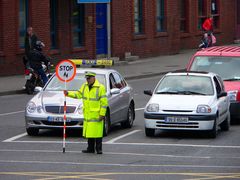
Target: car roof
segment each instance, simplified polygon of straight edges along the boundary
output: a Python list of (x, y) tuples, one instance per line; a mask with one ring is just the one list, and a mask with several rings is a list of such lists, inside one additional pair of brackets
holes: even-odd
[(113, 69), (99, 68), (77, 68), (76, 73), (85, 73), (85, 71), (91, 71), (96, 73), (97, 74), (107, 74), (111, 72), (117, 72)]
[(196, 56), (239, 56), (240, 58), (240, 46), (215, 46), (207, 48), (206, 48), (196, 52), (195, 55)]
[(173, 75), (191, 75), (200, 76), (204, 76), (211, 77), (216, 76), (216, 74), (211, 72), (199, 71), (177, 71), (175, 72), (170, 72), (166, 74), (166, 76)]

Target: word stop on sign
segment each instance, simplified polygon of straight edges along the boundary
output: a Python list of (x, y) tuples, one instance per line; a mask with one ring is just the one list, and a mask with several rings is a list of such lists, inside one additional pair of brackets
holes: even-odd
[(72, 80), (76, 74), (76, 67), (74, 63), (69, 60), (64, 60), (59, 63), (58, 64), (56, 68), (56, 74), (59, 80), (68, 82)]

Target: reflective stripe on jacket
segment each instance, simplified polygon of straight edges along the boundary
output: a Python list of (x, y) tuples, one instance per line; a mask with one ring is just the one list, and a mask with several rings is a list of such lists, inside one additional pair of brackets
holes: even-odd
[(106, 95), (106, 91), (104, 85), (100, 84), (96, 79), (90, 91), (87, 82), (83, 84), (79, 90), (80, 91), (70, 91), (68, 92), (68, 96), (73, 98), (82, 99), (83, 101), (83, 113), (84, 117), (83, 132), (83, 136), (87, 138), (96, 138), (103, 137), (103, 132), (104, 122), (98, 117), (103, 116), (105, 116), (108, 105), (108, 101)]

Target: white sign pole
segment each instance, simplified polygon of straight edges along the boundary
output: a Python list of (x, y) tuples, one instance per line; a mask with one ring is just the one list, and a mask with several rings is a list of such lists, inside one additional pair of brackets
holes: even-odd
[[(66, 92), (67, 88), (67, 82), (71, 81), (75, 76), (76, 74), (76, 67), (74, 63), (72, 61), (68, 60), (63, 60), (57, 65), (56, 70), (56, 74), (59, 80), (63, 82), (65, 87), (64, 89)], [(63, 153), (65, 153), (66, 147), (66, 126), (67, 116), (66, 118), (67, 110), (66, 100), (66, 96), (64, 93), (64, 104), (63, 121)]]
[[(63, 122), (64, 120), (63, 134), (63, 153), (65, 153), (66, 139), (66, 119), (67, 121), (66, 114), (67, 109), (66, 102), (66, 95), (64, 95), (64, 115)], [(64, 87), (65, 91), (67, 90), (66, 85), (66, 79), (64, 83), (65, 85), (65, 89)]]

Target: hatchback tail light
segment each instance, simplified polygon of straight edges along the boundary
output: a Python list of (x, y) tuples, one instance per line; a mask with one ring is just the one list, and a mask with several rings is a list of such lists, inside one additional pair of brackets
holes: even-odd
[(236, 101), (240, 102), (240, 91), (237, 91)]

